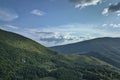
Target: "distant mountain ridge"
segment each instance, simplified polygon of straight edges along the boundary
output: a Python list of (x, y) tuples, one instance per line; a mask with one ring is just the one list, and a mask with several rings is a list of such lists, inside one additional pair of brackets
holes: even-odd
[(119, 68), (120, 68), (120, 38), (115, 38), (106, 37), (102, 38), (98, 38), (90, 40), (88, 40), (76, 43), (66, 45), (58, 46), (51, 47), (51, 49), (60, 53), (69, 54), (80, 54), (90, 56), (92, 56), (104, 61), (113, 65)]

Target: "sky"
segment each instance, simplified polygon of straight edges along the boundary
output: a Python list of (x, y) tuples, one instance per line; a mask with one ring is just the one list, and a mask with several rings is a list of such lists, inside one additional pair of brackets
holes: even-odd
[(48, 47), (52, 46), (68, 44), (86, 40), (102, 37), (120, 37), (120, 1), (118, 0), (0, 0), (0, 29), (1, 29), (17, 33), (36, 41), (43, 45)]

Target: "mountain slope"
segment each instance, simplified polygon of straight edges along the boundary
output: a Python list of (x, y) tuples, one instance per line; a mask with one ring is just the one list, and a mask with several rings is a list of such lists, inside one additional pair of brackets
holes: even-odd
[(17, 34), (1, 30), (0, 31), (0, 80), (102, 80), (119, 80), (120, 78), (120, 72), (116, 69), (110, 65), (98, 59), (93, 57), (89, 57), (82, 55), (61, 55), (55, 52), (50, 50), (34, 41)]
[(51, 47), (51, 49), (60, 53), (68, 54), (73, 53), (85, 55), (89, 56), (93, 56), (94, 57), (99, 58), (99, 59), (109, 63), (119, 68), (120, 68), (120, 38), (112, 38), (106, 37), (104, 38), (99, 38), (85, 41), (77, 43), (70, 44), (66, 45), (60, 46)]

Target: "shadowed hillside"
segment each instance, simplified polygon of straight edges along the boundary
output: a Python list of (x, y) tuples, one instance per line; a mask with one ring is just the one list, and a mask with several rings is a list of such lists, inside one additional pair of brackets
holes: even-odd
[(120, 68), (120, 38), (112, 38), (106, 37), (104, 38), (99, 38), (85, 41), (77, 43), (76, 43), (65, 45), (52, 47), (51, 49), (60, 53), (69, 54), (73, 53), (78, 54), (86, 55), (88, 56), (92, 56), (104, 61), (113, 65), (119, 68)]

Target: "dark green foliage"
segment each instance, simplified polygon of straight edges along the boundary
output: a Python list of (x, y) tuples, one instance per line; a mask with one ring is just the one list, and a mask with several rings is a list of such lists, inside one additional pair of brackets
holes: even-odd
[(24, 37), (17, 34), (12, 33), (1, 30), (0, 31), (0, 80), (119, 80), (120, 78), (120, 74), (118, 70), (112, 67), (108, 64), (93, 57), (82, 56), (78, 55), (62, 55), (55, 53), (57, 52), (52, 51), (45, 47), (29, 39)]
[(14, 75), (12, 79), (15, 80), (39, 80), (41, 78), (48, 76), (48, 72), (43, 68), (36, 67), (32, 66), (29, 66), (25, 67), (21, 69), (16, 72), (15, 77)]
[(75, 72), (74, 70), (70, 70), (68, 67), (68, 69), (64, 68), (60, 68), (56, 70), (51, 72), (51, 76), (52, 76), (59, 80), (73, 80), (82, 79), (82, 73), (80, 72)]

